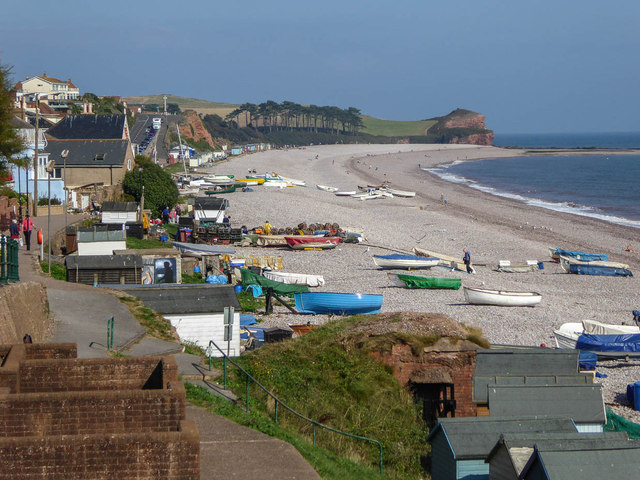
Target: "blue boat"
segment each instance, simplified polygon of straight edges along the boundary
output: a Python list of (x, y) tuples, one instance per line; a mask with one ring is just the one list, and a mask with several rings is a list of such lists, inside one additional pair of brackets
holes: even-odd
[(569, 251), (559, 248), (550, 248), (550, 255), (553, 261), (559, 262), (559, 257), (562, 256), (586, 262), (597, 261), (610, 261), (607, 254), (592, 253), (588, 253), (580, 251)]
[(342, 315), (370, 314), (379, 313), (382, 305), (383, 296), (374, 294), (357, 294), (341, 293), (319, 292), (312, 292), (308, 293), (296, 293), (294, 296), (296, 308), (300, 313)]
[(600, 357), (617, 358), (631, 356), (640, 356), (640, 334), (597, 335), (591, 334), (583, 334), (578, 337), (576, 345), (576, 349), (586, 351), (594, 352)]
[(631, 271), (621, 264), (616, 265), (612, 264), (607, 265), (590, 263), (573, 263), (566, 261), (564, 257), (561, 257), (561, 267), (568, 273), (583, 275), (612, 276), (619, 276), (632, 277), (633, 275)]

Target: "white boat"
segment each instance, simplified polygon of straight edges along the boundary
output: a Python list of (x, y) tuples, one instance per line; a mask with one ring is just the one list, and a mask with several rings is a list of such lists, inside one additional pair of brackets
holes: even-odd
[(339, 196), (352, 196), (356, 194), (356, 191), (336, 191), (335, 190), (334, 195)]
[(495, 290), (481, 289), (467, 287), (463, 287), (465, 299), (469, 304), (483, 305), (506, 306), (534, 306), (540, 303), (542, 294), (534, 292), (519, 292)]
[(288, 182), (280, 180), (270, 180), (265, 182), (263, 185), (265, 187), (272, 187), (281, 188), (281, 189), (289, 186), (293, 186), (294, 185), (288, 183)]
[(497, 271), (501, 272), (510, 273), (526, 273), (538, 271), (540, 269), (537, 261), (533, 260), (528, 260), (524, 263), (513, 263), (507, 260), (500, 260), (498, 266)]
[(322, 275), (312, 275), (293, 273), (270, 271), (264, 271), (263, 276), (269, 279), (287, 284), (304, 285), (312, 287), (325, 286), (325, 281)]
[(204, 177), (207, 181), (215, 184), (224, 183), (229, 183), (234, 181), (234, 177), (233, 176), (225, 175), (211, 175)]
[(583, 320), (582, 323), (574, 322), (563, 323), (558, 330), (554, 330), (555, 341), (558, 348), (569, 348), (574, 349), (579, 336), (584, 333), (596, 335), (610, 335), (633, 334), (640, 334), (640, 327), (636, 326), (607, 324), (593, 320)]
[(306, 186), (306, 184), (304, 181), (288, 177), (280, 176), (281, 180), (282, 180), (292, 185), (299, 186)]
[(416, 193), (416, 192), (409, 191), (405, 191), (389, 188), (385, 189), (391, 194), (395, 196), (402, 197), (410, 198), (415, 197)]
[(412, 248), (412, 252), (418, 256), (431, 257), (436, 257), (440, 259), (438, 265), (453, 269), (462, 271), (466, 271), (466, 266), (461, 258), (446, 255), (438, 253), (417, 247)]
[(316, 185), (317, 189), (333, 193), (339, 190), (337, 189), (339, 188), (335, 187), (327, 186), (323, 185)]
[(410, 255), (396, 254), (390, 255), (374, 255), (374, 262), (379, 268), (396, 269), (423, 269), (432, 267), (438, 265), (439, 259), (437, 258), (422, 257)]

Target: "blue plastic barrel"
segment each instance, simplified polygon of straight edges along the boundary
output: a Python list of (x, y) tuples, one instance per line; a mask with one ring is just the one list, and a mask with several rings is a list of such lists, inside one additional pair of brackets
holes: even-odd
[(544, 269), (544, 265), (543, 262), (538, 262), (538, 266), (540, 270)]
[(628, 401), (631, 405), (634, 410), (640, 411), (640, 381), (632, 384), (628, 384), (627, 387), (626, 396)]
[(236, 285), (234, 288), (236, 294), (241, 293), (243, 288), (242, 285)]

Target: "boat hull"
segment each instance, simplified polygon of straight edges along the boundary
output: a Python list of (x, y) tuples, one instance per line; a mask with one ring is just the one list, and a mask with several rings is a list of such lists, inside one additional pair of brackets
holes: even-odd
[(397, 277), (407, 288), (414, 289), (451, 289), (458, 290), (461, 286), (461, 278), (431, 277), (427, 277), (407, 275), (398, 274)]
[(525, 306), (532, 307), (540, 303), (542, 295), (535, 292), (515, 292), (479, 289), (467, 287), (463, 287), (466, 301), (471, 304), (480, 305), (507, 306)]
[(563, 270), (567, 273), (582, 275), (609, 276), (618, 276), (631, 277), (633, 276), (632, 272), (628, 269), (628, 265), (614, 262), (595, 261), (591, 262), (582, 262), (568, 257), (560, 256), (560, 263)]
[(335, 187), (320, 185), (316, 185), (316, 188), (320, 190), (329, 192), (333, 193), (337, 191), (339, 190), (337, 189), (339, 188)]
[(333, 293), (329, 292), (312, 292), (310, 293), (301, 293), (294, 296), (296, 307), (300, 313), (342, 315), (370, 314), (379, 313), (382, 305), (383, 295), (361, 294)]
[(285, 236), (284, 239), (288, 245), (290, 247), (294, 249), (317, 248), (323, 249), (334, 248), (342, 241), (342, 237), (332, 237), (310, 236)]
[(269, 271), (266, 271), (262, 274), (267, 278), (276, 281), (282, 282), (286, 284), (290, 284), (305, 285), (313, 287), (324, 286), (325, 281), (322, 275), (312, 275), (293, 273)]
[(392, 255), (384, 256), (374, 255), (374, 262), (379, 268), (388, 269), (406, 269), (410, 270), (415, 269), (428, 269), (439, 264), (439, 259), (437, 258), (422, 257), (409, 255)]

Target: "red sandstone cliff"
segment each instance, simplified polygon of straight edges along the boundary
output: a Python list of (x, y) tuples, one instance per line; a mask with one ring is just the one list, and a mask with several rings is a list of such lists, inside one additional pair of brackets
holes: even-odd
[(437, 123), (430, 128), (427, 133), (431, 135), (441, 136), (444, 143), (461, 144), (492, 145), (494, 138), (494, 132), (486, 129), (485, 116), (478, 113), (462, 109), (457, 109), (445, 116), (437, 119)]
[(192, 110), (188, 110), (183, 113), (184, 121), (179, 125), (181, 137), (190, 138), (197, 142), (204, 140), (206, 142), (214, 148), (218, 147), (217, 146), (209, 132), (205, 128), (197, 112)]

